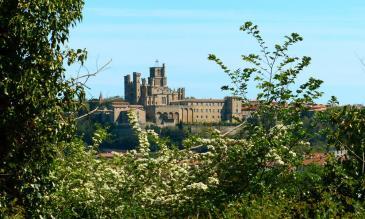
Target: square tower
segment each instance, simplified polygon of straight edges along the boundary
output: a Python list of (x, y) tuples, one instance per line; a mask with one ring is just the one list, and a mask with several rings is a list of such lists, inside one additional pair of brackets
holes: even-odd
[(150, 76), (148, 79), (149, 84), (150, 86), (161, 87), (166, 87), (167, 85), (167, 80), (165, 68), (165, 64), (163, 64), (162, 67), (150, 67)]

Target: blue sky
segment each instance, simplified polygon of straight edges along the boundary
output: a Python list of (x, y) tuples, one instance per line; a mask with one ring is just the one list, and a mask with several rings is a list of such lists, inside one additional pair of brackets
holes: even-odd
[[(220, 98), (230, 94), (221, 91), (220, 87), (230, 82), (229, 78), (212, 62), (207, 60), (208, 53), (214, 53), (233, 69), (241, 67), (240, 55), (259, 51), (257, 45), (250, 37), (239, 31), (239, 26), (246, 21), (251, 21), (258, 25), (269, 46), (283, 41), (283, 36), (295, 31), (304, 37), (304, 41), (294, 47), (290, 52), (294, 55), (301, 56), (306, 55), (312, 57), (312, 65), (299, 77), (302, 82), (311, 76), (324, 80), (322, 90), (326, 94), (318, 101), (325, 103), (331, 95), (337, 96), (341, 103), (365, 103), (365, 68), (360, 63), (359, 58), (365, 58), (365, 1), (356, 0), (307, 1), (271, 0), (252, 1), (238, 0), (221, 1), (215, 0), (187, 0), (183, 1), (147, 0), (122, 1), (117, 0), (86, 0), (83, 21), (71, 31), (70, 46), (76, 48), (87, 48), (89, 56), (86, 66), (91, 72), (111, 58), (112, 62), (107, 70), (90, 79), (87, 85), (91, 88), (87, 92), (89, 97), (97, 97), (101, 91), (106, 96), (123, 95), (123, 76), (134, 71), (141, 72), (144, 77), (148, 77), (148, 68), (155, 65), (156, 58), (167, 66), (168, 83), (171, 88), (185, 87), (187, 96), (193, 96), (197, 98)], [(254, 89), (248, 94), (254, 99)]]

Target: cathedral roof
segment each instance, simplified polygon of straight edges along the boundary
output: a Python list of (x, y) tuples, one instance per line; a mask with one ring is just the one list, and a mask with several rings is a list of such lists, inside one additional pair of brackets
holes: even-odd
[(184, 102), (184, 103), (189, 102), (202, 102), (211, 103), (215, 103), (220, 102), (218, 103), (224, 102), (224, 99), (183, 99), (185, 100), (171, 101), (171, 103), (175, 103)]

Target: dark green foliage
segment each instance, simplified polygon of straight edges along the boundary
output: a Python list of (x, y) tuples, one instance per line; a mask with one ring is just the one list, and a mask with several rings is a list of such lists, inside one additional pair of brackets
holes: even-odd
[(100, 146), (102, 150), (106, 149), (125, 150), (129, 150), (134, 149), (138, 146), (138, 141), (131, 128), (127, 125), (123, 125), (111, 124), (109, 129), (110, 135), (110, 137), (105, 141)]
[(351, 106), (346, 106), (342, 107), (335, 107), (321, 114), (320, 118), (326, 125), (324, 132), (327, 136), (329, 147), (348, 152), (344, 156), (339, 159), (334, 159), (326, 165), (327, 174), (325, 183), (331, 187), (336, 196), (343, 204), (349, 210), (354, 207), (351, 202), (363, 200), (365, 195), (365, 147), (364, 143), (365, 139), (365, 109)]
[(22, 0), (13, 0), (11, 1), (0, 1), (0, 195), (18, 204), (26, 206), (27, 210), (36, 209), (37, 201), (32, 201), (33, 197), (40, 197), (45, 184), (41, 176), (46, 175), (55, 153), (55, 149), (60, 142), (71, 139), (74, 133), (73, 118), (73, 113), (77, 111), (80, 105), (78, 99), (84, 98), (83, 85), (74, 80), (66, 81), (65, 74), (64, 61), (69, 65), (77, 61), (83, 63), (87, 53), (83, 50), (64, 50), (68, 37), (70, 28), (81, 20), (83, 0), (28, 1)]
[(182, 148), (183, 144), (183, 140), (188, 138), (191, 134), (191, 128), (182, 124), (180, 124), (176, 126), (166, 127), (160, 127), (152, 125), (146, 128), (151, 129), (158, 133), (160, 137), (165, 138), (168, 140), (168, 144), (170, 147), (174, 145), (179, 146), (177, 147)]

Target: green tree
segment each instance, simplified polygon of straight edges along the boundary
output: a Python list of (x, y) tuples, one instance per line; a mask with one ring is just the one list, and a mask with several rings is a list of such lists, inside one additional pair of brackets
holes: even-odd
[[(247, 22), (239, 29), (252, 36), (257, 42), (260, 48), (260, 54), (241, 55), (245, 66), (241, 69), (231, 70), (218, 58), (214, 54), (209, 55), (208, 59), (216, 62), (231, 79), (231, 85), (222, 86), (222, 90), (231, 90), (234, 95), (239, 95), (245, 100), (245, 104), (251, 104), (246, 95), (249, 83), (255, 83), (258, 89), (257, 98), (257, 110), (250, 116), (250, 120), (242, 128), (247, 140), (253, 144), (252, 148), (244, 153), (232, 154), (231, 162), (236, 162), (236, 166), (226, 162), (227, 168), (235, 168), (228, 171), (223, 171), (224, 175), (222, 181), (227, 181), (227, 190), (233, 193), (253, 188), (258, 191), (263, 191), (274, 186), (275, 178), (285, 172), (289, 173), (291, 168), (301, 164), (301, 155), (298, 149), (307, 145), (310, 137), (302, 121), (302, 115), (316, 98), (320, 97), (322, 93), (318, 90), (323, 81), (310, 77), (306, 83), (298, 85), (297, 77), (310, 63), (311, 58), (306, 56), (301, 57), (291, 56), (288, 50), (291, 46), (303, 40), (299, 34), (295, 33), (285, 37), (285, 41), (281, 44), (276, 44), (272, 50), (267, 47), (256, 25), (251, 22)], [(272, 167), (271, 171), (267, 171), (268, 167)], [(236, 180), (233, 184), (231, 180)]]
[(84, 99), (83, 84), (76, 79), (65, 80), (65, 64), (70, 65), (77, 62), (83, 63), (86, 57), (86, 52), (82, 50), (67, 49), (67, 43), (69, 35), (69, 28), (74, 26), (82, 17), (83, 0), (54, 0), (50, 1), (36, 0), (13, 0), (9, 1), (0, 1), (0, 195), (10, 203), (11, 202), (29, 209), (38, 203), (33, 197), (40, 197), (47, 182), (42, 181), (42, 176), (47, 173), (57, 150), (57, 145), (64, 141), (72, 140), (74, 133), (74, 124), (73, 120), (74, 114), (80, 106), (80, 100)]
[(339, 159), (334, 159), (327, 164), (328, 174), (325, 182), (335, 187), (339, 195), (343, 195), (342, 199), (349, 197), (362, 200), (365, 195), (365, 132), (365, 109), (352, 106), (344, 106), (342, 107), (334, 107), (322, 113), (318, 116), (320, 121), (326, 125), (326, 129), (323, 131), (327, 137), (328, 147), (333, 148), (344, 153)]

